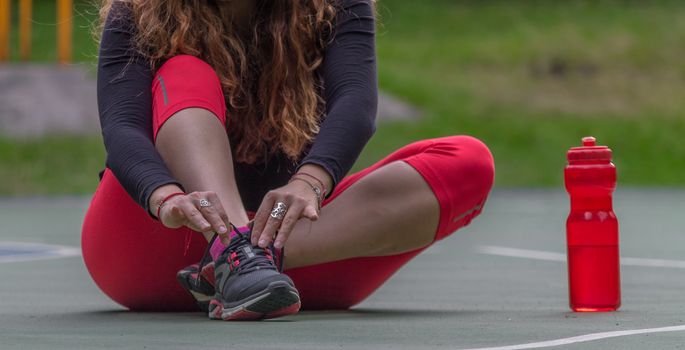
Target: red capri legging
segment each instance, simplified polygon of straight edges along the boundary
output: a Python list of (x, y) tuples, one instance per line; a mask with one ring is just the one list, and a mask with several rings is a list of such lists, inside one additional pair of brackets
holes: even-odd
[[(83, 223), (82, 241), (83, 259), (94, 281), (114, 301), (132, 310), (163, 311), (197, 310), (194, 301), (177, 283), (175, 277), (178, 270), (199, 261), (207, 245), (204, 237), (185, 228), (169, 229), (150, 217), (125, 191), (110, 170), (106, 169), (91, 202)], [(330, 203), (361, 178), (383, 165), (400, 160), (409, 164), (419, 172), (432, 189), (440, 204), (440, 218), (434, 241), (438, 241), (467, 224), (480, 213), (493, 183), (494, 173), (493, 159), (487, 147), (477, 139), (467, 136), (451, 136), (414, 142), (401, 148), (370, 167), (344, 178), (323, 205)], [(390, 256), (356, 258), (292, 269), (285, 271), (294, 281), (301, 295), (303, 309), (346, 309), (362, 301), (378, 288), (402, 266), (426, 248)], [(177, 56), (166, 62), (157, 73), (153, 87), (153, 114), (154, 136), (169, 116), (183, 109), (194, 107), (204, 108), (214, 113), (225, 124), (225, 106), (218, 80), (212, 69), (205, 62), (190, 56)]]

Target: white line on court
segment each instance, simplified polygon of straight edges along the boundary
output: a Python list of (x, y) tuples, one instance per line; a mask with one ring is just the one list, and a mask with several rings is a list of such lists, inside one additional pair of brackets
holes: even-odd
[[(485, 254), (521, 258), (539, 260), (566, 262), (566, 255), (562, 253), (546, 251), (533, 250), (496, 246), (479, 246), (476, 251)], [(654, 259), (625, 257), (621, 257), (620, 260), (621, 265), (632, 266), (657, 267), (672, 268), (678, 268), (685, 269), (685, 261), (681, 260)]]
[(465, 350), (513, 350), (530, 349), (559, 346), (610, 338), (651, 333), (655, 333), (681, 331), (685, 331), (685, 325), (677, 325), (679, 326), (674, 326), (655, 328), (628, 330), (594, 333), (572, 337), (539, 342), (505, 346), (480, 348), (462, 349)]
[[(37, 243), (0, 241), (0, 263), (6, 263), (41, 260), (53, 259), (80, 256), (81, 252), (79, 248), (67, 246)], [(18, 253), (11, 253), (4, 255), (1, 253), (3, 249), (6, 250), (18, 250)]]

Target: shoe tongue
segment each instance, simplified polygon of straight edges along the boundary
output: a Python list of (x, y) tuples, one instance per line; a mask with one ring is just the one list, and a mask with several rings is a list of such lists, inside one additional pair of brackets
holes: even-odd
[(231, 234), (229, 246), (230, 245), (238, 245), (242, 244), (249, 243), (251, 242), (250, 238), (251, 234), (248, 230), (248, 232), (240, 232), (236, 233), (235, 232)]

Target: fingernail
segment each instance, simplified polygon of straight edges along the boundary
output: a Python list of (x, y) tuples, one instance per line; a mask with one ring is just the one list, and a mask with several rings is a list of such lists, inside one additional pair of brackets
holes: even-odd
[(262, 239), (263, 240), (259, 240), (258, 244), (261, 248), (261, 246), (265, 246), (266, 244), (266, 240)]
[(227, 232), (227, 228), (224, 226), (220, 226), (219, 229), (219, 233), (225, 233)]
[(283, 244), (281, 241), (278, 241), (274, 243), (274, 247), (277, 249), (281, 249)]

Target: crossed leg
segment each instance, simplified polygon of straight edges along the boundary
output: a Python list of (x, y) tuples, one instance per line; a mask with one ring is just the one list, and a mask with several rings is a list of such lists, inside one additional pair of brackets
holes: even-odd
[[(440, 208), (437, 200), (431, 189), (419, 173), (406, 162), (395, 161), (376, 169), (323, 205), (320, 219), (315, 222), (302, 218), (296, 225), (287, 244), (286, 268), (298, 267), (362, 256), (376, 256), (396, 254), (423, 247), (433, 241), (438, 223)], [(218, 118), (205, 109), (192, 108), (182, 110), (171, 116), (158, 131), (156, 138), (156, 146), (172, 173), (181, 183), (187, 191), (213, 191), (217, 193), (232, 223), (240, 227), (248, 221), (233, 174), (232, 160), (226, 132), (221, 129)]]
[[(369, 168), (345, 178), (324, 203), (319, 221), (314, 222), (304, 219), (298, 221), (286, 245), (285, 272), (292, 277), (300, 292), (304, 309), (328, 309), (347, 308), (360, 302), (378, 288), (404, 264), (433, 242), (446, 236), (469, 223), (480, 211), (492, 185), (494, 169), (490, 153), (480, 141), (466, 136), (453, 136), (421, 141), (405, 146)], [(218, 177), (193, 174), (188, 167), (183, 170), (190, 181), (180, 178), (185, 187), (195, 190), (213, 190), (219, 193), (228, 193), (227, 200), (239, 200), (239, 196), (222, 181), (211, 183), (207, 181)], [(166, 127), (182, 126), (181, 120), (192, 120), (193, 116), (189, 114), (165, 126), (158, 137), (162, 138)], [(182, 161), (183, 152), (171, 152), (176, 158), (169, 163), (173, 172), (173, 164), (188, 164), (190, 160)], [(196, 127), (209, 118), (200, 117), (194, 120)], [(194, 154), (184, 154), (191, 159)]]

